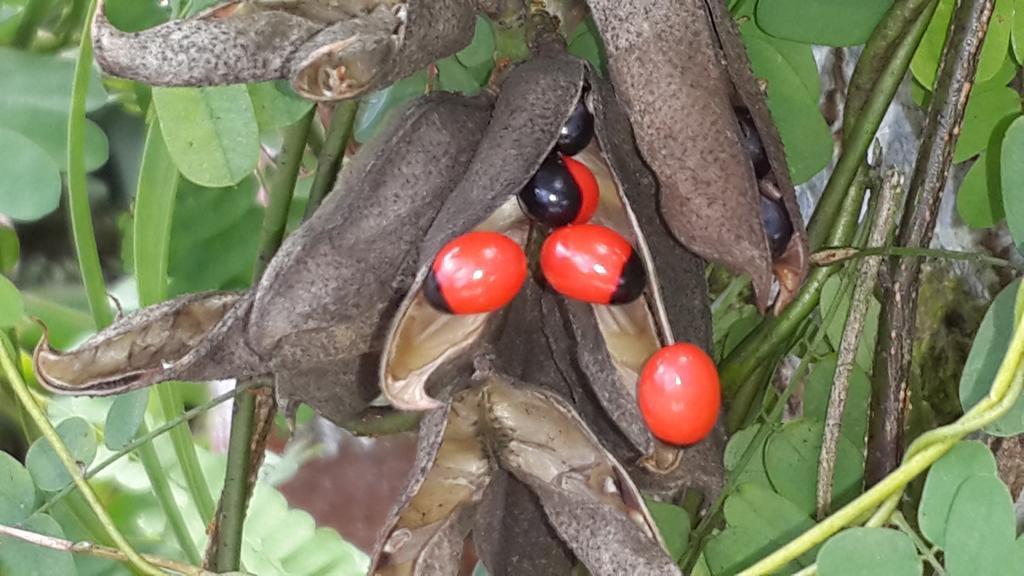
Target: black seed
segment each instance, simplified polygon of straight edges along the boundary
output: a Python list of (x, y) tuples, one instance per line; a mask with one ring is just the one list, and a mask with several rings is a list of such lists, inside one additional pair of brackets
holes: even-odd
[(623, 304), (631, 302), (639, 297), (643, 292), (646, 282), (646, 274), (642, 262), (635, 251), (633, 251), (623, 268), (620, 275), (617, 287), (610, 300), (610, 304)]
[(793, 233), (793, 226), (784, 205), (779, 201), (772, 200), (762, 195), (760, 196), (761, 216), (772, 257), (777, 258), (784, 253)]
[(578, 186), (562, 160), (556, 153), (546, 158), (536, 173), (519, 194), (520, 205), (525, 213), (533, 219), (554, 228), (569, 224), (575, 219), (582, 207), (582, 195)]
[(560, 152), (567, 155), (574, 155), (585, 149), (592, 139), (594, 132), (594, 119), (592, 114), (587, 108), (582, 97), (577, 103), (569, 118), (560, 130), (556, 148)]
[(741, 129), (743, 140), (742, 144), (754, 167), (755, 173), (757, 178), (762, 178), (770, 172), (771, 168), (761, 139), (749, 110), (742, 108), (734, 108)]
[(440, 312), (451, 314), (452, 310), (443, 295), (435, 274), (433, 270), (430, 270), (423, 284), (423, 290), (424, 296), (430, 305)]

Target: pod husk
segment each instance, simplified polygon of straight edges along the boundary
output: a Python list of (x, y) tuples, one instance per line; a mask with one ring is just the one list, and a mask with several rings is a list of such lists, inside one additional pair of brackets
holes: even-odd
[[(750, 109), (768, 154), (775, 185), (781, 193), (794, 228), (791, 250), (806, 255), (806, 237), (782, 148), (734, 24), (722, 0), (590, 0), (591, 11), (605, 43), (612, 80), (632, 123), (638, 148), (660, 183), (660, 211), (675, 237), (696, 253), (751, 277), (760, 309), (766, 309), (772, 300), (773, 263), (760, 217), (759, 188), (752, 166), (741, 145), (740, 128), (732, 106), (739, 103)], [(806, 275), (806, 258), (796, 258), (781, 276), (783, 292), (775, 310), (783, 308)]]

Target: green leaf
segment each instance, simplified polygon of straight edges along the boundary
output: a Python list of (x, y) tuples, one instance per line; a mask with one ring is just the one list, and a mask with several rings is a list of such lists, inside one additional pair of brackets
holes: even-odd
[(982, 90), (975, 90), (970, 96), (965, 112), (964, 121), (956, 147), (953, 160), (958, 163), (966, 160), (986, 149), (990, 145), (993, 133), (1002, 125), (1021, 112), (1020, 98), (1014, 90), (1004, 86)]
[(1015, 552), (1016, 523), (1013, 505), (1008, 488), (994, 475), (974, 475), (965, 480), (956, 492), (951, 505), (945, 536), (945, 566), (947, 576), (1010, 576), (1019, 575), (1019, 571), (1009, 559), (1014, 558)]
[(0, 275), (0, 328), (10, 328), (15, 326), (24, 315), (24, 307), (21, 295), (17, 288), (6, 276)]
[[(769, 439), (765, 451), (765, 466), (768, 476), (778, 493), (791, 501), (807, 514), (814, 513), (817, 478), (818, 458), (822, 442), (823, 425), (820, 420), (802, 419), (787, 423)], [(862, 450), (844, 436), (840, 436), (835, 470), (832, 508), (836, 509), (851, 500), (860, 492), (863, 474), (863, 463)]]
[(137, 32), (161, 24), (170, 18), (171, 13), (166, 3), (147, 0), (105, 0), (104, 7), (104, 14), (113, 25), (120, 30), (127, 32)]
[(438, 75), (438, 80), (440, 88), (444, 90), (463, 94), (467, 96), (474, 96), (480, 92), (481, 87), (473, 77), (470, 71), (457, 60), (453, 56), (437, 61)]
[(4, 175), (0, 183), (0, 212), (16, 220), (33, 221), (41, 218), (52, 212), (58, 207), (61, 193), (61, 181), (58, 166), (47, 153), (34, 142), (20, 133), (0, 126), (0, 174)]
[[(834, 305), (836, 308), (826, 329), (826, 334), (834, 349), (839, 349), (849, 312), (852, 295), (851, 291), (840, 294), (842, 287), (842, 277), (837, 274), (828, 279), (822, 289), (821, 302), (820, 308), (823, 314), (831, 312)], [(855, 359), (858, 366), (867, 371), (872, 370), (873, 366), (874, 351), (878, 328), (878, 317), (882, 307), (875, 297), (871, 296), (869, 302), (863, 329)], [(833, 304), (841, 295), (843, 299), (837, 304)]]
[(35, 486), (29, 473), (20, 463), (7, 453), (0, 451), (0, 524), (9, 525), (17, 524), (29, 516), (33, 510), (35, 503)]
[(756, 11), (757, 24), (769, 34), (785, 39), (808, 44), (818, 44), (834, 46), (847, 46), (865, 43), (882, 17), (892, 4), (892, 0), (860, 0), (856, 2), (845, 0), (759, 0)]
[(0, 274), (10, 273), (17, 264), (20, 254), (20, 244), (18, 236), (16, 232), (13, 228), (0, 224)]
[[(964, 223), (973, 228), (988, 228), (993, 226), (1005, 216), (1004, 211), (1001, 192), (1001, 185), (997, 176), (990, 178), (989, 170), (990, 158), (987, 151), (981, 154), (969, 170), (957, 192), (957, 211)], [(998, 159), (996, 159), (996, 167), (998, 170)]]
[(117, 396), (112, 404), (106, 418), (104, 429), (104, 443), (107, 448), (113, 451), (120, 450), (134, 440), (140, 427), (144, 421), (149, 397), (149, 389), (141, 389)]
[(287, 81), (280, 80), (246, 85), (252, 101), (257, 123), (261, 132), (285, 127), (296, 122), (312, 107), (313, 103), (298, 96)]
[(165, 144), (160, 123), (154, 121), (149, 124), (136, 194), (133, 218), (132, 245), (133, 271), (136, 278), (139, 301), (143, 306), (157, 303), (165, 299), (167, 292), (167, 264), (169, 256), (170, 232), (176, 191), (179, 180), (179, 172), (173, 161)]
[(1001, 159), (1001, 173), (1002, 195), (1007, 224), (1015, 242), (1019, 244), (1024, 243), (1024, 115), (1013, 121), (1007, 130), (1002, 142)]
[(380, 129), (391, 111), (400, 104), (425, 93), (428, 74), (426, 70), (422, 70), (383, 89), (369, 94), (361, 100), (355, 117), (353, 134), (356, 141), (361, 144), (368, 142)]
[(607, 77), (606, 66), (607, 62), (604, 56), (604, 51), (600, 35), (592, 18), (589, 14), (581, 24), (576, 27), (569, 43), (568, 50), (569, 54), (588, 61), (595, 70), (603, 77)]
[(647, 498), (645, 502), (665, 543), (669, 554), (676, 563), (681, 559), (687, 548), (690, 530), (690, 520), (686, 511), (681, 507)]
[[(741, 484), (725, 503), (724, 512), (728, 528), (711, 538), (705, 548), (706, 559), (713, 574), (733, 574), (812, 527), (814, 522), (792, 503), (764, 486), (752, 484)], [(813, 552), (808, 552), (782, 569), (780, 573), (792, 573), (797, 567), (809, 565), (813, 560)]]
[(994, 77), (1000, 70), (1007, 57), (1014, 15), (1014, 0), (995, 0), (992, 14), (982, 48), (979, 62), (976, 73), (976, 82), (984, 82)]
[[(985, 315), (973, 341), (959, 384), (959, 396), (965, 412), (983, 399), (990, 390), (999, 367), (1008, 348), (1012, 336), (1015, 300), (1020, 281), (1018, 279), (1006, 287), (993, 301)], [(1021, 398), (1009, 411), (996, 421), (985, 428), (988, 433), (998, 436), (1009, 437), (1024, 433), (1024, 398)]]
[[(41, 490), (52, 492), (59, 491), (72, 482), (71, 477), (58, 457), (54, 449), (46, 438), (39, 438), (30, 447), (26, 457), (26, 465), (36, 484)], [(86, 468), (91, 464), (96, 454), (97, 444), (93, 430), (87, 421), (79, 417), (72, 417), (61, 422), (56, 429), (58, 434), (69, 451), (81, 468)]]
[(747, 483), (759, 484), (770, 488), (771, 484), (764, 467), (764, 451), (768, 435), (755, 448), (745, 467), (740, 471), (739, 467), (747, 449), (755, 439), (760, 425), (753, 425), (738, 432), (730, 438), (724, 453), (724, 464), (731, 477), (735, 475), (734, 484)]
[(938, 4), (921, 41), (911, 61), (911, 71), (915, 78), (926, 88), (930, 91), (934, 88), (935, 79), (939, 60), (953, 11), (954, 0), (938, 0)]
[(818, 575), (823, 576), (860, 576), (869, 574), (873, 576), (921, 576), (923, 568), (914, 545), (909, 536), (896, 530), (880, 528), (850, 528), (829, 539), (821, 548), (817, 557)]
[[(865, 371), (855, 365), (849, 378), (848, 395), (842, 418), (842, 435), (860, 448), (865, 445), (871, 389), (870, 377)], [(834, 353), (816, 363), (808, 378), (804, 394), (804, 416), (821, 422), (825, 422), (838, 359)]]
[(259, 155), (259, 136), (256, 117), (251, 98), (244, 85), (198, 88), (153, 88), (153, 99), (167, 147), (178, 168), (185, 177), (201, 185), (214, 187), (235, 185), (255, 169)]
[(922, 494), (918, 512), (918, 522), (922, 534), (937, 546), (943, 547), (946, 542), (945, 537), (951, 504), (958, 488), (968, 478), (980, 474), (997, 475), (997, 466), (994, 456), (987, 446), (979, 442), (971, 441), (961, 441), (934, 464), (928, 474)]
[[(767, 96), (768, 104), (784, 145), (792, 179), (796, 183), (806, 182), (828, 164), (832, 157), (832, 135), (818, 108), (819, 88), (818, 74), (810, 46), (772, 38), (761, 33), (749, 22), (741, 27), (741, 34), (749, 53), (754, 73), (767, 84)], [(813, 78), (809, 73), (813, 69)]]
[(485, 17), (478, 15), (476, 21), (474, 35), (469, 45), (455, 54), (455, 58), (471, 73), (478, 85), (485, 83), (494, 64), (493, 60), (495, 48), (495, 35), (490, 21)]
[[(0, 574), (23, 576), (77, 576), (78, 572), (74, 561), (70, 552), (54, 550), (7, 536), (0, 536)], [(19, 528), (44, 535), (64, 539), (64, 534), (60, 526), (49, 516), (44, 514), (31, 517)]]
[(1024, 0), (1015, 0), (1014, 5), (1014, 13), (1011, 28), (1011, 42), (1016, 61), (1019, 63), (1024, 63)]

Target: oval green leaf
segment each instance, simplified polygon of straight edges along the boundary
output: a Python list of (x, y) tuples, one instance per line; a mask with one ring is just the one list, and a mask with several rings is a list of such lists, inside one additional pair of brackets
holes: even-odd
[[(23, 576), (78, 576), (77, 568), (70, 552), (54, 550), (7, 536), (0, 536), (0, 574)], [(30, 517), (20, 528), (48, 536), (63, 539), (65, 535), (58, 523), (49, 516), (43, 514)]]
[(999, 71), (1008, 54), (1011, 32), (1014, 16), (1014, 0), (995, 0), (994, 6), (982, 48), (979, 63), (977, 68), (975, 82), (983, 82), (989, 80), (995, 76)]
[(1024, 242), (1024, 115), (1013, 121), (1007, 130), (1002, 142), (1001, 159), (1001, 173), (1002, 195), (1007, 224), (1014, 240), (1018, 245)]
[[(769, 439), (765, 451), (765, 466), (768, 476), (778, 493), (798, 506), (806, 514), (814, 513), (817, 478), (818, 458), (822, 442), (823, 426), (822, 421), (803, 419), (787, 423)], [(832, 508), (836, 509), (854, 498), (860, 491), (863, 474), (863, 462), (862, 451), (845, 436), (841, 435), (836, 462)]]
[(945, 536), (950, 508), (954, 495), (961, 484), (969, 477), (980, 474), (996, 475), (996, 461), (991, 451), (982, 443), (971, 441), (962, 441), (936, 462), (928, 474), (922, 494), (918, 512), (918, 521), (922, 534), (934, 544), (941, 547), (945, 544)]
[(0, 274), (0, 328), (10, 328), (15, 326), (24, 316), (24, 307), (22, 297), (18, 289), (7, 277)]
[(690, 520), (686, 510), (678, 506), (649, 499), (644, 499), (649, 511), (665, 543), (670, 556), (677, 562), (681, 559), (687, 548), (690, 529)]
[(35, 502), (35, 486), (29, 473), (20, 463), (7, 453), (0, 451), (0, 524), (11, 525), (19, 523), (32, 513)]
[(47, 153), (34, 142), (20, 133), (7, 128), (0, 127), (0, 173), (3, 177), (0, 181), (0, 212), (16, 220), (29, 221), (37, 220), (51, 213), (58, 207), (61, 193), (61, 182), (58, 166)]
[(283, 128), (296, 122), (309, 110), (313, 103), (298, 96), (287, 81), (280, 80), (251, 84), (247, 86), (252, 102), (258, 126), (261, 131)]
[(1024, 2), (1021, 0), (1015, 0), (1014, 13), (1012, 24), (1011, 37), (1011, 42), (1014, 56), (1017, 63), (1024, 63)]
[(11, 272), (16, 265), (20, 256), (20, 242), (17, 233), (13, 228), (0, 224), (0, 274), (5, 274)]
[(104, 433), (104, 443), (107, 448), (114, 451), (120, 450), (134, 440), (140, 427), (144, 420), (149, 397), (149, 389), (140, 389), (118, 396), (112, 404), (105, 420)]
[[(870, 378), (864, 370), (855, 366), (849, 379), (847, 398), (842, 417), (842, 435), (857, 446), (864, 446), (867, 430), (868, 410), (871, 392)], [(826, 417), (838, 359), (834, 353), (816, 363), (808, 378), (804, 394), (804, 416), (823, 422)]]
[(259, 135), (253, 103), (244, 85), (195, 88), (153, 88), (153, 98), (167, 147), (178, 168), (185, 177), (201, 185), (215, 187), (230, 186), (240, 181), (255, 169), (259, 155)]
[(991, 144), (994, 131), (1005, 128), (1009, 120), (1021, 113), (1020, 98), (1014, 90), (1004, 86), (971, 92), (965, 112), (964, 121), (956, 147), (953, 160), (958, 163), (966, 160), (986, 149)]
[(1012, 500), (1008, 489), (997, 477), (990, 475), (976, 475), (965, 480), (957, 491), (951, 504), (945, 536), (945, 564), (947, 576), (1019, 576), (1019, 571), (1011, 560), (1015, 555), (1016, 520)]
[(861, 576), (869, 574), (873, 576), (920, 576), (922, 572), (922, 565), (912, 540), (905, 534), (895, 530), (880, 528), (852, 528), (842, 532), (831, 538), (822, 546), (817, 557), (818, 575), (823, 576)]
[(756, 11), (757, 23), (767, 33), (777, 37), (808, 44), (817, 44), (833, 46), (851, 46), (865, 43), (882, 17), (892, 4), (892, 0), (860, 0), (853, 2), (846, 0), (759, 0)]
[(938, 0), (938, 4), (921, 41), (912, 59), (910, 67), (914, 77), (929, 91), (933, 90), (939, 60), (951, 18), (954, 4), (954, 0)]
[[(966, 412), (988, 394), (1000, 365), (1009, 345), (1013, 330), (1015, 300), (1020, 283), (1019, 279), (1009, 285), (996, 297), (986, 313), (977, 332), (962, 373), (959, 388), (960, 402)], [(1009, 411), (996, 421), (984, 429), (991, 434), (1006, 437), (1024, 433), (1024, 398), (1020, 398)]]
[(992, 227), (1005, 216), (1002, 202), (1001, 185), (997, 177), (990, 178), (989, 164), (990, 160), (987, 150), (981, 154), (970, 168), (957, 192), (957, 211), (964, 223), (973, 228), (981, 229)]
[[(36, 440), (29, 449), (26, 458), (26, 465), (36, 484), (42, 491), (57, 492), (71, 483), (72, 479), (47, 439), (43, 437)], [(69, 451), (81, 468), (89, 467), (95, 457), (97, 448), (96, 437), (89, 423), (81, 417), (72, 417), (61, 422), (56, 429), (58, 434)]]

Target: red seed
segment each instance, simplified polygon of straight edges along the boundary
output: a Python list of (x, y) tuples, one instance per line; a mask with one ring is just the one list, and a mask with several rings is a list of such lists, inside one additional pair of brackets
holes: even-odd
[(470, 232), (452, 240), (441, 249), (435, 258), (425, 283), (424, 292), (428, 301), (439, 310), (455, 314), (474, 314), (494, 311), (510, 303), (515, 297), (527, 277), (527, 263), (525, 255), (519, 245), (505, 235), (495, 232)]
[(694, 444), (708, 435), (717, 422), (721, 400), (719, 377), (714, 361), (698, 346), (687, 343), (678, 343), (661, 349), (650, 358), (643, 369), (638, 382), (637, 394), (638, 405), (648, 427), (656, 437), (671, 444), (682, 445)]
[(584, 224), (556, 229), (546, 240), (541, 251), (541, 269), (548, 284), (556, 291), (570, 298), (598, 304), (622, 304), (636, 299), (643, 291), (645, 283), (645, 274), (642, 263), (628, 242), (614, 230), (600, 225)]
[(581, 200), (581, 205), (577, 214), (571, 224), (583, 224), (590, 220), (598, 207), (600, 194), (597, 179), (589, 168), (585, 164), (565, 155), (563, 159), (565, 165), (579, 189)]

